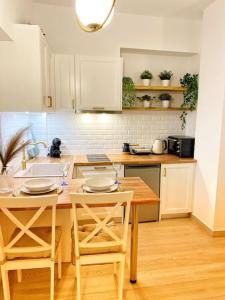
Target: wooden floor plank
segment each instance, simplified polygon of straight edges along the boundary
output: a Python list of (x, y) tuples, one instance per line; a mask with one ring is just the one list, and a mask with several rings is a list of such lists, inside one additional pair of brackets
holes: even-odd
[[(139, 279), (136, 285), (129, 284), (129, 261), (127, 258), (125, 280), (125, 291), (124, 300), (218, 300), (225, 300), (225, 238), (221, 237), (213, 238), (197, 224), (192, 219), (177, 219), (173, 220), (165, 220), (159, 223), (150, 223), (140, 224), (139, 247)], [(113, 268), (109, 265), (100, 266), (82, 267), (82, 292), (83, 300), (112, 300), (117, 299), (116, 281), (113, 275)], [(10, 274), (10, 283), (12, 299), (17, 300), (31, 299), (34, 300), (45, 300), (49, 299), (49, 280), (50, 278), (48, 269), (40, 270), (28, 270), (23, 272), (23, 279), (22, 283), (17, 283), (16, 279), (15, 272)], [(63, 276), (61, 281), (56, 280), (56, 284), (55, 288), (57, 300), (75, 300), (75, 289), (74, 266), (67, 264), (63, 264)], [(0, 299), (3, 299), (1, 288), (0, 295)]]

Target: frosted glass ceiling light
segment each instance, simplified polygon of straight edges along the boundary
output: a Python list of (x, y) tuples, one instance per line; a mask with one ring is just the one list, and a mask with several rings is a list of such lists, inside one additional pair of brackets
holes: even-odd
[(87, 32), (94, 32), (99, 30), (108, 24), (111, 20), (114, 12), (115, 0), (76, 0), (75, 4), (75, 8), (78, 21), (79, 24), (82, 29)]

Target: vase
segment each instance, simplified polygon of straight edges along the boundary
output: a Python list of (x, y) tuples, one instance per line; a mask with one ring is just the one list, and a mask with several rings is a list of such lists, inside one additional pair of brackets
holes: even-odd
[(142, 79), (142, 82), (143, 86), (150, 86), (151, 82), (151, 80), (149, 79)]
[(170, 80), (161, 80), (162, 86), (165, 86), (166, 87), (170, 85)]
[(170, 104), (170, 100), (163, 100), (161, 101), (162, 103), (162, 107), (165, 108), (169, 108)]
[(0, 173), (0, 194), (4, 194), (11, 193), (13, 190), (13, 168), (11, 167), (3, 167)]
[(150, 107), (150, 101), (144, 100), (144, 107), (146, 108)]

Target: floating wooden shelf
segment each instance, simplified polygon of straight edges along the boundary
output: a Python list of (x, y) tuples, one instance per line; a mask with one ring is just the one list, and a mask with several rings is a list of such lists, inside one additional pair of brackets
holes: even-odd
[(158, 92), (162, 91), (175, 92), (182, 92), (182, 93), (186, 91), (186, 88), (179, 86), (166, 86), (168, 87), (160, 86), (147, 86), (139, 85), (135, 85), (135, 90), (138, 91), (153, 91)]
[(172, 107), (168, 108), (158, 107), (151, 107), (147, 108), (143, 107), (131, 107), (129, 108), (123, 108), (123, 111), (189, 111), (189, 109), (183, 109), (179, 107)]

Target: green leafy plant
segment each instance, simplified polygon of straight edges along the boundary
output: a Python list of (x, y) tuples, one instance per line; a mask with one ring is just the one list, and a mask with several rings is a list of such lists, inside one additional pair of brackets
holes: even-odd
[(161, 80), (170, 80), (171, 79), (173, 75), (172, 71), (169, 71), (165, 70), (163, 71), (158, 75)]
[(159, 100), (164, 101), (171, 101), (172, 100), (172, 96), (170, 94), (164, 93), (165, 94), (160, 94), (159, 99)]
[(151, 101), (152, 100), (151, 96), (147, 95), (143, 95), (145, 96), (140, 97), (140, 100), (145, 101)]
[(153, 79), (153, 75), (152, 74), (149, 70), (146, 70), (142, 72), (140, 76), (141, 79), (149, 79), (149, 80)]
[(135, 86), (133, 81), (132, 78), (128, 77), (123, 77), (123, 92), (122, 97), (123, 107), (131, 107), (135, 105), (136, 98), (135, 91)]
[[(184, 101), (181, 106), (182, 109), (187, 109), (191, 111), (193, 111), (197, 108), (198, 96), (198, 83), (199, 75), (197, 74), (191, 74), (187, 73), (180, 81), (181, 85), (186, 88), (186, 91), (184, 93)], [(186, 118), (188, 113), (184, 110), (180, 116), (180, 119), (182, 123), (181, 126), (182, 130), (185, 129), (186, 125)]]

